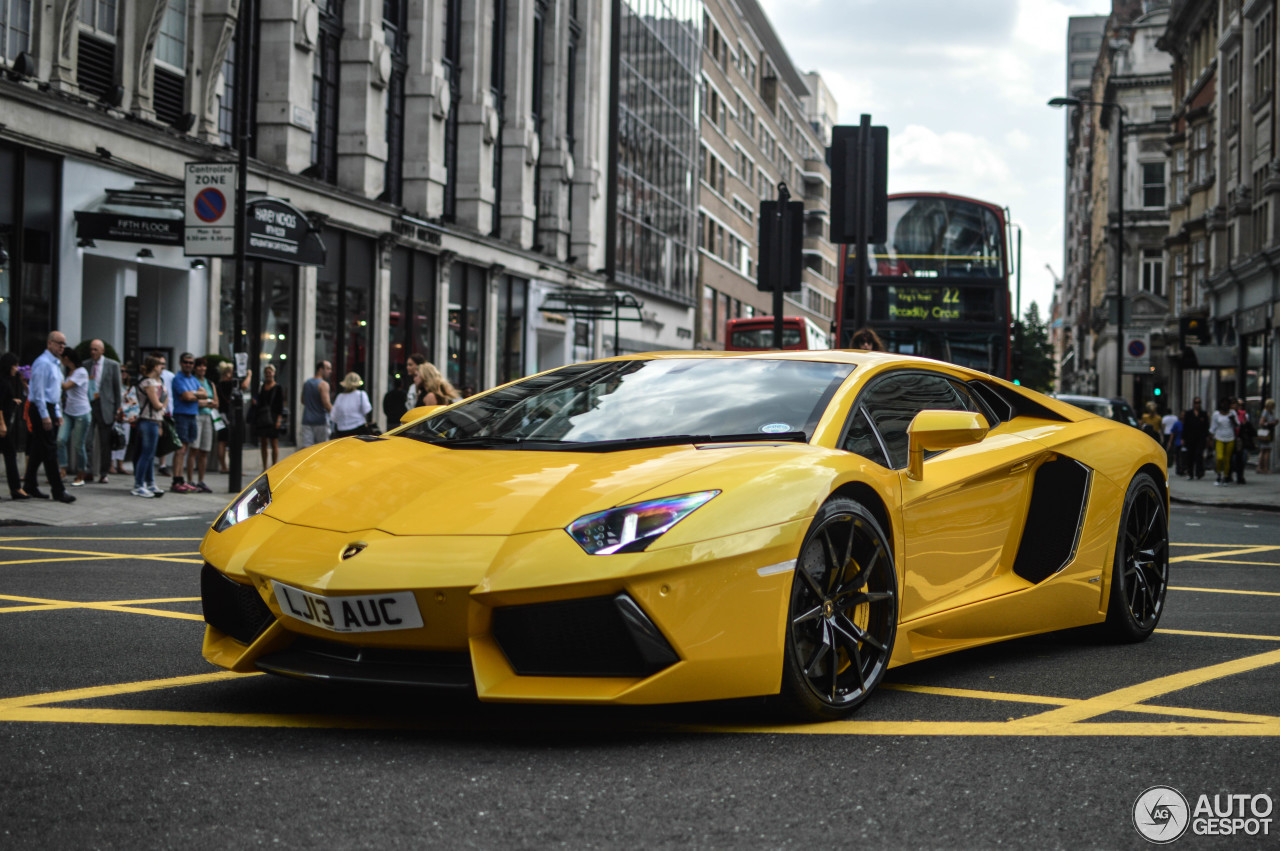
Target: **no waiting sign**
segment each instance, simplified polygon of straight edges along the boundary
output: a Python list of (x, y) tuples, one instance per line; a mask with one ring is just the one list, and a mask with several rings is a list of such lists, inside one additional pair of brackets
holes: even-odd
[(185, 171), (185, 202), (184, 251), (186, 255), (213, 256), (232, 256), (235, 247), (236, 165), (220, 163), (187, 163)]

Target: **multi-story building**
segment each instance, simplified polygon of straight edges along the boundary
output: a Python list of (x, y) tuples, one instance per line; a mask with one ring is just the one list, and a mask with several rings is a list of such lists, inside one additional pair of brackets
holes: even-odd
[(1275, 32), (1278, 18), (1275, 0), (1183, 0), (1175, 2), (1161, 45), (1174, 56), (1174, 133), (1170, 136), (1173, 210), (1168, 239), (1172, 255), (1174, 311), (1170, 321), (1170, 361), (1178, 372), (1174, 388), (1184, 406), (1194, 394), (1211, 403), (1222, 396), (1272, 396), (1277, 359), (1276, 309), (1280, 302), (1280, 234), (1275, 211), (1280, 199), (1280, 161), (1276, 140), (1278, 98)]
[(835, 304), (836, 251), (829, 241), (830, 170), (825, 161), (826, 144), (819, 129), (823, 120), (834, 124), (835, 103), (815, 73), (809, 78), (824, 95), (820, 102), (795, 67), (756, 0), (707, 0), (703, 31), (699, 219), (702, 301), (696, 341), (700, 347), (723, 347), (726, 319), (772, 313), (772, 294), (758, 291), (756, 265), (760, 201), (777, 199), (779, 185), (785, 183), (792, 200), (805, 203), (804, 268), (800, 291), (785, 294), (785, 313), (810, 318), (824, 329), (830, 327)]
[[(150, 350), (232, 353), (235, 276), (231, 258), (186, 256), (173, 222), (182, 220), (184, 162), (236, 162), (237, 106), (249, 112), (249, 194), (286, 200), (324, 247), (311, 266), (259, 257), (249, 263), (244, 334), (255, 373), (270, 362), (295, 398), (316, 359), (332, 359), (338, 376), (359, 371), (376, 399), (400, 379), (407, 354), (422, 351), (468, 392), (597, 351), (577, 328), (540, 321), (538, 293), (605, 280), (609, 151), (610, 3), (550, 0), (515, 3), (472, 0), (306, 0), (296, 3), (238, 0), (52, 0), (4, 0), (10, 12), (0, 23), (0, 248), (0, 321), (7, 347), (29, 362), (54, 326), (74, 341), (99, 336), (130, 357)], [(251, 61), (243, 63), (236, 47), (251, 40)]]
[[(1051, 309), (1050, 333), (1058, 369), (1056, 377), (1058, 389), (1065, 392), (1081, 392), (1087, 388), (1091, 390), (1095, 381), (1091, 353), (1076, 343), (1086, 337), (1088, 299), (1080, 297), (1087, 292), (1088, 271), (1086, 259), (1089, 255), (1089, 194), (1085, 189), (1090, 159), (1079, 154), (1089, 149), (1091, 141), (1082, 137), (1092, 131), (1092, 124), (1069, 114), (1065, 117), (1067, 158), (1064, 179), (1064, 253), (1063, 276), (1055, 280), (1054, 300)], [(1070, 17), (1068, 23), (1064, 94), (1073, 97), (1087, 98), (1103, 39), (1108, 15)]]
[[(1059, 370), (1063, 390), (1123, 396), (1139, 404), (1153, 399), (1156, 390), (1167, 384), (1164, 358), (1151, 356), (1152, 349), (1163, 351), (1163, 328), (1168, 309), (1164, 241), (1168, 231), (1167, 176), (1164, 147), (1171, 113), (1170, 58), (1156, 46), (1169, 16), (1166, 2), (1117, 0), (1106, 24), (1088, 88), (1071, 93), (1086, 103), (1074, 108), (1068, 144), (1066, 260), (1061, 296), (1063, 319), (1063, 359)], [(1129, 366), (1121, 373), (1122, 347)]]

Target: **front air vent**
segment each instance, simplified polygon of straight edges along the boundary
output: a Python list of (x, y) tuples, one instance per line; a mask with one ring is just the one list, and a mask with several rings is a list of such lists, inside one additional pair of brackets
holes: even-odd
[(493, 635), (515, 671), (523, 676), (641, 677), (650, 675), (679, 661), (677, 655), (660, 631), (632, 598), (624, 593), (615, 596), (497, 608), (493, 614)]
[(237, 582), (224, 575), (210, 564), (205, 563), (201, 573), (201, 592), (204, 617), (208, 624), (246, 645), (251, 643), (273, 622), (273, 616), (266, 604), (253, 586)]

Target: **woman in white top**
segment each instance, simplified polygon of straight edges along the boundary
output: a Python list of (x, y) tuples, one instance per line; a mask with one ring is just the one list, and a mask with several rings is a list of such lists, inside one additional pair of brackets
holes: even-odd
[(1217, 474), (1216, 486), (1229, 483), (1230, 473), (1230, 466), (1236, 435), (1237, 422), (1231, 409), (1231, 399), (1225, 398), (1219, 402), (1218, 409), (1212, 413), (1210, 423), (1210, 436), (1215, 440), (1215, 470)]
[(81, 366), (81, 359), (74, 349), (66, 347), (61, 360), (68, 371), (68, 378), (61, 384), (64, 391), (63, 416), (57, 439), (58, 460), (64, 476), (75, 474), (74, 480), (68, 483), (72, 486), (82, 486), (90, 476), (86, 442), (91, 420), (91, 408), (87, 391), (89, 380), (87, 371)]
[(331, 415), (335, 429), (335, 437), (343, 437), (355, 434), (369, 433), (368, 417), (372, 411), (372, 406), (366, 392), (361, 389), (363, 382), (360, 376), (354, 372), (349, 372), (340, 383), (340, 391), (334, 400)]

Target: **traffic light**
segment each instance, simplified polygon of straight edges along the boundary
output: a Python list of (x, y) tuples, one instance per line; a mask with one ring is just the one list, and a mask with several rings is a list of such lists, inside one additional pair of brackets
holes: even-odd
[(1157, 399), (1162, 396), (1162, 388), (1158, 386), (1153, 388), (1153, 394)]

